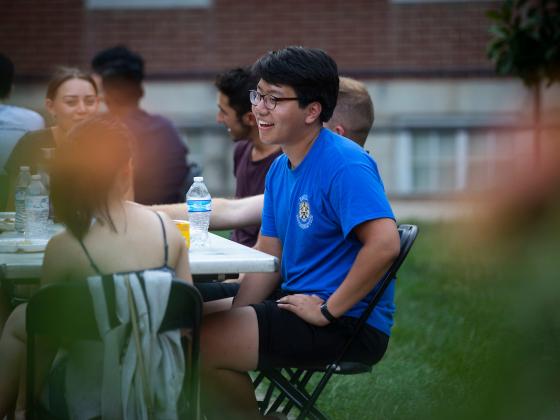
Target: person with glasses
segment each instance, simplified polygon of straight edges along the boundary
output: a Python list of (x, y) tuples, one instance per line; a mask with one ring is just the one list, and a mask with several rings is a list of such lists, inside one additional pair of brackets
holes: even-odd
[[(358, 80), (347, 77), (339, 77), (339, 91), (336, 106), (330, 120), (324, 123), (324, 126), (364, 147), (365, 143), (374, 123), (374, 105), (365, 85)], [(236, 228), (260, 224), (264, 200), (263, 194), (237, 199), (214, 198), (210, 224), (211, 229), (220, 230)], [(158, 210), (166, 212), (172, 219), (184, 219), (187, 215), (185, 203), (157, 206)], [(257, 101), (256, 95), (253, 101)]]
[[(276, 367), (323, 366), (333, 361), (366, 305), (364, 300), (399, 253), (399, 238), (393, 214), (374, 160), (357, 144), (323, 127), (323, 123), (331, 118), (337, 99), (339, 80), (336, 62), (323, 51), (301, 47), (289, 47), (282, 50), (269, 52), (257, 61), (254, 68), (260, 79), (256, 89), (250, 96), (262, 143), (280, 145), (284, 153), (272, 165), (266, 178), (262, 226), (256, 248), (279, 258), (281, 265), (280, 273), (252, 273), (245, 276), (231, 309), (207, 314), (204, 320), (201, 339), (203, 407), (208, 418), (222, 418), (225, 411), (230, 417), (247, 418), (258, 417), (257, 405), (248, 371)], [(350, 348), (350, 360), (371, 364), (379, 360), (386, 350), (392, 323), (394, 282), (386, 291), (369, 318), (367, 327)], [(272, 299), (270, 294), (280, 286), (281, 292)]]

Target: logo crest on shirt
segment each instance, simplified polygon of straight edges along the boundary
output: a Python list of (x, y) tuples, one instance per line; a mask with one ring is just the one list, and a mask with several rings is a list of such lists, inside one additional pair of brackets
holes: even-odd
[(299, 199), (298, 211), (296, 216), (298, 224), (300, 228), (305, 229), (309, 228), (313, 220), (313, 215), (311, 214), (311, 210), (307, 194), (303, 194)]

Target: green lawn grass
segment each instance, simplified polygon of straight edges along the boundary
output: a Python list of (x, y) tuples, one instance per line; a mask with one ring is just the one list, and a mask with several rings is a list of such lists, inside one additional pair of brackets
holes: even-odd
[(431, 224), (419, 223), (420, 232), (417, 241), (399, 273), (396, 292), (397, 311), (389, 347), (384, 359), (367, 374), (334, 377), (322, 394), (317, 406), (332, 419), (560, 419), (560, 270), (557, 234), (560, 223), (551, 224), (549, 217), (540, 224), (532, 224), (528, 229), (511, 232), (499, 241), (474, 241), (468, 234), (479, 229), (476, 224), (446, 223)]
[[(420, 224), (420, 235), (399, 273), (396, 296), (397, 312), (388, 350), (383, 360), (369, 374), (335, 376), (319, 400), (319, 407), (332, 418), (340, 419), (499, 418), (560, 418), (560, 370), (559, 366), (560, 352), (560, 317), (557, 310), (551, 317), (549, 311), (525, 324), (519, 319), (527, 319), (528, 308), (524, 296), (532, 296), (530, 302), (540, 309), (542, 300), (533, 298), (534, 289), (522, 287), (522, 280), (532, 279), (529, 271), (518, 270), (516, 263), (504, 269), (502, 256), (492, 254), (492, 249), (464, 244), (464, 236), (455, 224)], [(551, 291), (560, 305), (560, 288), (555, 285), (541, 289), (543, 299)], [(554, 323), (546, 332), (538, 332), (535, 326), (543, 325), (543, 318)], [(559, 274), (552, 269), (543, 271), (542, 279), (559, 278)], [(539, 345), (546, 347), (541, 355)]]

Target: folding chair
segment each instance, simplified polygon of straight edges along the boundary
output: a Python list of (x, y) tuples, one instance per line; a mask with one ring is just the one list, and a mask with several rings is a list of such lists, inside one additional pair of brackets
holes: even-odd
[[(400, 225), (398, 229), (400, 240), (400, 252), (397, 258), (378, 283), (378, 288), (372, 297), (366, 309), (361, 316), (352, 335), (337, 358), (330, 364), (324, 367), (303, 368), (279, 368), (260, 371), (252, 383), (256, 390), (261, 383), (265, 385), (264, 379), (268, 379), (268, 386), (264, 392), (263, 398), (259, 402), (259, 408), (262, 414), (266, 414), (280, 411), (287, 415), (295, 405), (300, 411), (298, 419), (303, 419), (307, 417), (315, 419), (326, 419), (327, 417), (316, 408), (315, 404), (333, 374), (353, 374), (370, 372), (373, 366), (360, 363), (345, 361), (345, 356), (353, 341), (363, 328), (369, 316), (400, 267), (408, 254), (418, 234), (418, 228), (414, 225)], [(316, 373), (323, 373), (319, 380), (311, 391), (307, 389), (311, 379)]]
[[(40, 289), (29, 301), (26, 314), (27, 348), (27, 419), (38, 419), (39, 405), (35, 399), (35, 384), (36, 336), (43, 336), (58, 339), (83, 340), (100, 340), (91, 297), (86, 281), (77, 283), (50, 285)], [(183, 350), (185, 358), (185, 375), (183, 388), (187, 393), (188, 407), (185, 411), (185, 417), (191, 419), (199, 419), (199, 349), (200, 327), (202, 316), (202, 299), (198, 291), (193, 287), (180, 280), (173, 280), (164, 318), (159, 332), (187, 328), (191, 329), (191, 338), (187, 346), (183, 339)], [(109, 308), (114, 308), (114, 302), (107, 302)]]

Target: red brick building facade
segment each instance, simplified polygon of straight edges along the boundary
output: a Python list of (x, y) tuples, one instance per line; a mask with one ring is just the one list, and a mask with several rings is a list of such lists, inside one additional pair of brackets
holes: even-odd
[(186, 79), (211, 77), (221, 69), (242, 64), (249, 64), (266, 51), (294, 44), (323, 48), (336, 59), (342, 72), (359, 77), (402, 77), (475, 76), (492, 74), (492, 68), (485, 55), (489, 23), (484, 14), (495, 2), (460, 1), (352, 0), (260, 0), (209, 0), (207, 6), (182, 8), (120, 9), (102, 9), (90, 7), (92, 0), (0, 0), (0, 50), (12, 57), (20, 77), (44, 77), (53, 66), (61, 64), (86, 67), (95, 51), (117, 44), (125, 44), (145, 56), (149, 77)]

